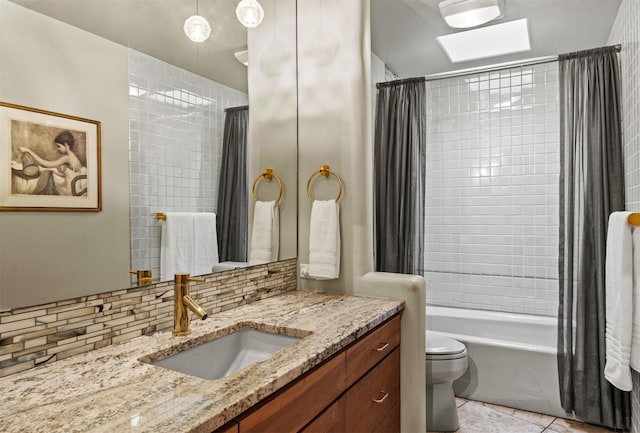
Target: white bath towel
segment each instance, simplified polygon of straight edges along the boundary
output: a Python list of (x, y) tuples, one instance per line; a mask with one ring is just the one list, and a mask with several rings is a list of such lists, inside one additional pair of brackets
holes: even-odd
[(305, 276), (317, 279), (335, 279), (339, 277), (340, 271), (340, 239), (339, 206), (335, 200), (317, 201), (313, 202), (310, 220), (309, 255), (309, 262), (308, 267), (303, 267)]
[(278, 207), (274, 201), (255, 201), (254, 214), (252, 230), (251, 243), (249, 255), (249, 264), (252, 265), (277, 261), (279, 254), (279, 211)]
[(217, 240), (215, 222), (215, 214), (209, 213), (195, 213), (167, 212), (166, 221), (162, 224), (161, 243), (160, 271), (162, 280), (170, 280), (174, 279), (175, 274), (186, 273), (193, 275), (199, 275), (211, 272), (213, 264), (218, 262)]
[(617, 388), (624, 391), (631, 391), (632, 387), (630, 364), (633, 306), (632, 298), (633, 282), (633, 251), (632, 228), (628, 223), (629, 212), (613, 212), (609, 218), (606, 251), (605, 293), (606, 303), (606, 327), (605, 340), (606, 360), (604, 374), (606, 379)]
[(633, 285), (632, 294), (633, 302), (632, 325), (632, 331), (631, 354), (630, 364), (631, 368), (640, 373), (640, 228), (633, 228), (633, 233), (632, 237), (633, 241), (633, 270), (634, 274), (633, 279)]
[(193, 231), (194, 243), (194, 264), (191, 270), (192, 275), (201, 275), (211, 273), (213, 265), (219, 262), (218, 251), (216, 223), (216, 213), (196, 213), (194, 216), (194, 227)]

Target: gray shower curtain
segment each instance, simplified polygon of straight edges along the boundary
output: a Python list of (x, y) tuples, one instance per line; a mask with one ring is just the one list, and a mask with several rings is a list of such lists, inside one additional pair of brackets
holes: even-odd
[(628, 428), (631, 420), (629, 393), (617, 390), (604, 379), (605, 351), (605, 257), (608, 217), (611, 212), (624, 209), (624, 181), (619, 94), (618, 63), (615, 47), (606, 47), (597, 49), (561, 55), (559, 59), (560, 85), (560, 235), (559, 258), (558, 364), (561, 400), (564, 409), (587, 422), (615, 428)]
[(248, 106), (226, 108), (223, 138), (223, 148), (218, 196), (216, 222), (219, 258), (220, 262), (227, 261), (247, 262), (248, 224), (248, 213), (247, 156)]
[(376, 271), (424, 275), (424, 218), (426, 147), (426, 83), (424, 77), (378, 83), (374, 152), (374, 230)]

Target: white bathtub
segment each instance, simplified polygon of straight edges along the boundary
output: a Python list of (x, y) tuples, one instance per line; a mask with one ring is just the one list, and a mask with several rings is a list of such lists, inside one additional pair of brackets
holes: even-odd
[(464, 343), (468, 352), (469, 367), (466, 373), (454, 383), (455, 395), (476, 400), (556, 416), (566, 416), (560, 402), (556, 355), (557, 319), (552, 317), (429, 306), (426, 310), (426, 327), (428, 332), (436, 332)]

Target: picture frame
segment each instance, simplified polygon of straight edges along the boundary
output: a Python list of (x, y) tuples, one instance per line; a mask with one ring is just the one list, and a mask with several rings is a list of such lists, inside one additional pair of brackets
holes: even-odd
[(0, 211), (101, 211), (101, 125), (99, 121), (4, 102), (0, 102)]

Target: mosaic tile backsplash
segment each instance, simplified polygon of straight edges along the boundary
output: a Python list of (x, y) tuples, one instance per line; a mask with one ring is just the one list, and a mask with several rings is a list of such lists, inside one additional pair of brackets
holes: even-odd
[[(0, 377), (5, 376), (82, 353), (156, 332), (171, 330), (173, 326), (173, 302), (174, 298), (173, 281), (110, 292), (19, 309), (0, 313)], [(191, 282), (191, 296), (210, 314), (222, 311), (294, 290), (297, 284), (296, 273), (297, 259), (288, 260), (207, 275), (204, 282)]]

